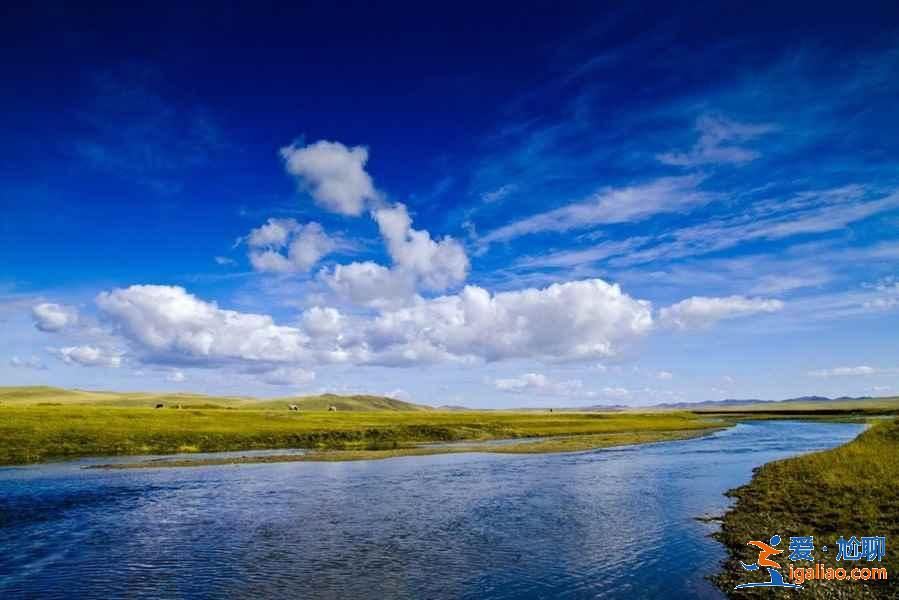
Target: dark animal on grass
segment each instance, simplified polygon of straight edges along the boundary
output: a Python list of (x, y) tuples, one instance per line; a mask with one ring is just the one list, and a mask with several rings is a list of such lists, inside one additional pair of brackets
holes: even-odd
[(156, 409), (164, 408), (164, 404), (162, 404), (160, 403), (155, 406)]
[(331, 405), (328, 407), (328, 411), (331, 412), (335, 412), (337, 411), (337, 407), (333, 405)]
[(295, 404), (290, 404), (289, 407), (288, 407), (290, 411), (297, 411), (299, 410), (299, 406)]

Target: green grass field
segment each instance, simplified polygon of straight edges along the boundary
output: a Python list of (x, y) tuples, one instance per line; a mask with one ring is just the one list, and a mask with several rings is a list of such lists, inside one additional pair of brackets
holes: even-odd
[(342, 411), (398, 410), (403, 411), (433, 410), (429, 407), (380, 396), (360, 395), (341, 396), (332, 394), (278, 398), (269, 400), (260, 400), (252, 397), (228, 396), (211, 396), (200, 394), (176, 393), (116, 392), (73, 390), (43, 386), (26, 387), (0, 387), (0, 406), (75, 405), (102, 407), (154, 408), (158, 404), (164, 404), (168, 409), (180, 405), (185, 408), (248, 410), (284, 410), (290, 404), (297, 404), (301, 410), (314, 411), (327, 410), (330, 405)]
[[(425, 442), (529, 437), (640, 434), (644, 435), (709, 429), (722, 426), (687, 413), (638, 414), (604, 413), (550, 413), (483, 411), (419, 411), (295, 412), (286, 410), (154, 409), (78, 405), (12, 404), (3, 402), (0, 406), (0, 464), (17, 464), (88, 455), (153, 454), (257, 449), (304, 448), (339, 450), (391, 450), (412, 444)], [(555, 446), (545, 444), (541, 451), (582, 449), (584, 441), (607, 446), (609, 439), (558, 441)]]
[[(717, 582), (726, 593), (738, 583), (746, 582), (745, 572), (737, 561), (754, 562), (757, 552), (746, 545), (747, 541), (776, 533), (788, 542), (790, 536), (813, 535), (818, 546), (828, 545), (834, 550), (826, 554), (816, 552), (819, 561), (832, 566), (887, 567), (890, 579), (886, 581), (854, 582), (820, 580), (807, 582), (801, 597), (822, 598), (899, 598), (899, 554), (895, 546), (899, 537), (899, 420), (886, 420), (877, 423), (851, 443), (831, 450), (770, 463), (760, 468), (751, 483), (730, 492), (737, 500), (735, 507), (725, 515), (720, 538), (730, 551), (730, 557)], [(882, 563), (835, 562), (835, 540), (842, 535), (847, 539), (851, 536), (887, 536), (887, 556)], [(793, 597), (794, 591), (788, 589), (777, 597)]]

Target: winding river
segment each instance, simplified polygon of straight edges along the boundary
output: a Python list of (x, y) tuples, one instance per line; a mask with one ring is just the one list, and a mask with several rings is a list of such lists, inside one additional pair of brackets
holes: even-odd
[(749, 481), (753, 468), (772, 460), (843, 444), (862, 432), (863, 425), (807, 422), (747, 422), (704, 438), (571, 454), (525, 455), (453, 454), (341, 463), (283, 463), (172, 469), (88, 470), (81, 468), (95, 460), (0, 469), (0, 598), (230, 598), (426, 598), (721, 598), (706, 580), (724, 558), (724, 548), (708, 536), (716, 526), (695, 517), (720, 514), (729, 506), (725, 491)]

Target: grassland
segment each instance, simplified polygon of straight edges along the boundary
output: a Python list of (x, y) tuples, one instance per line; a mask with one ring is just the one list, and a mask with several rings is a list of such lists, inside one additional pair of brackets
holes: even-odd
[[(84, 456), (138, 455), (299, 448), (316, 450), (314, 454), (276, 458), (282, 460), (354, 460), (384, 458), (401, 455), (478, 451), (512, 453), (570, 452), (617, 445), (681, 439), (710, 432), (746, 418), (807, 418), (850, 419), (897, 411), (898, 399), (837, 402), (809, 405), (766, 405), (695, 413), (669, 410), (656, 412), (491, 411), (441, 410), (377, 396), (340, 396), (330, 395), (283, 398), (263, 401), (246, 397), (218, 397), (193, 394), (167, 394), (100, 392), (41, 387), (24, 388), (0, 388), (0, 464), (22, 464)], [(438, 448), (420, 446), (425, 443), (530, 438), (547, 438), (534, 442), (487, 446), (465, 444)], [(243, 459), (229, 458), (227, 462), (269, 462), (276, 457), (250, 457)], [(300, 411), (287, 411), (289, 404), (298, 404)], [(327, 412), (328, 406), (337, 406), (338, 412)]]
[[(859, 562), (857, 566), (884, 566), (891, 577), (886, 581), (854, 582), (818, 580), (806, 582), (802, 597), (823, 598), (899, 598), (899, 554), (894, 545), (899, 537), (899, 420), (880, 421), (852, 442), (836, 449), (769, 463), (758, 470), (750, 483), (731, 492), (737, 503), (724, 517), (720, 538), (729, 550), (730, 556), (723, 571), (716, 580), (722, 590), (729, 593), (736, 584), (748, 581), (747, 574), (737, 561), (754, 562), (757, 552), (746, 545), (748, 540), (765, 539), (776, 532), (787, 542), (791, 536), (812, 535), (816, 538), (816, 559), (830, 566), (856, 566), (852, 561), (835, 562), (835, 540), (840, 536), (887, 536), (887, 552), (883, 563)], [(776, 596), (793, 597), (794, 591), (788, 590)], [(820, 552), (821, 545), (828, 545), (832, 550), (827, 553)]]
[(155, 454), (289, 448), (353, 451), (400, 451), (418, 443), (558, 436), (566, 438), (535, 445), (525, 451), (567, 451), (620, 443), (666, 439), (681, 432), (711, 430), (722, 425), (687, 413), (634, 414), (610, 413), (550, 413), (487, 411), (379, 411), (339, 412), (271, 410), (169, 409), (127, 408), (75, 404), (59, 405), (2, 403), (0, 407), (0, 464), (20, 464), (82, 456)]
[(262, 400), (253, 397), (231, 396), (212, 396), (200, 394), (90, 391), (58, 388), (46, 386), (0, 387), (0, 406), (25, 406), (78, 405), (100, 407), (141, 408), (153, 408), (159, 404), (172, 408), (180, 405), (184, 408), (245, 410), (281, 410), (294, 403), (300, 410), (317, 411), (327, 410), (331, 405), (342, 411), (366, 411), (377, 410), (414, 411), (433, 410), (429, 407), (380, 396), (364, 395), (344, 395), (326, 394), (311, 396), (299, 396)]
[(899, 397), (884, 397), (876, 398), (812, 401), (761, 402), (711, 407), (698, 407), (692, 411), (701, 414), (730, 415), (741, 413), (752, 414), (762, 414), (785, 415), (813, 413), (818, 415), (833, 414), (852, 414), (871, 415), (892, 414), (899, 411)]

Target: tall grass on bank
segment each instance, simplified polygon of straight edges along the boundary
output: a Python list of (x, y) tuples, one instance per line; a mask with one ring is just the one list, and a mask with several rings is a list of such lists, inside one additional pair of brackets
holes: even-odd
[[(715, 581), (728, 594), (736, 584), (748, 581), (748, 573), (739, 566), (740, 559), (748, 564), (756, 560), (757, 551), (746, 545), (749, 540), (764, 540), (777, 533), (783, 540), (781, 547), (786, 548), (791, 536), (815, 536), (816, 560), (832, 567), (887, 567), (890, 578), (886, 581), (855, 582), (816, 580), (806, 582), (801, 597), (818, 598), (899, 598), (899, 420), (881, 421), (849, 444), (831, 450), (769, 463), (758, 469), (751, 482), (729, 493), (737, 500), (734, 508), (725, 515), (719, 537), (731, 553), (723, 571)], [(861, 561), (835, 561), (837, 537), (844, 536), (847, 540), (852, 536), (887, 536), (886, 556), (882, 563)], [(785, 554), (778, 556), (786, 580), (790, 562), (784, 559)], [(794, 590), (785, 590), (774, 597), (798, 597)], [(733, 597), (744, 597), (747, 592), (736, 591)], [(826, 554), (820, 550), (825, 544), (830, 549)]]

